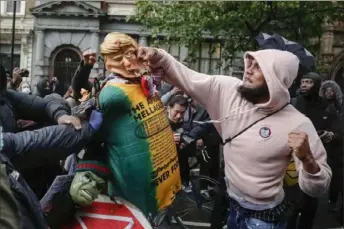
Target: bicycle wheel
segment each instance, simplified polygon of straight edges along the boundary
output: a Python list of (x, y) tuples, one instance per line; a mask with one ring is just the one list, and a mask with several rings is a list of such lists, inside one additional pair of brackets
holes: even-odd
[[(210, 217), (213, 210), (215, 201), (214, 196), (219, 192), (220, 188), (220, 183), (217, 181), (209, 177), (200, 175), (201, 176), (191, 176), (190, 181), (192, 185), (192, 192), (188, 193), (184, 191), (178, 194), (174, 203), (171, 208), (173, 213), (172, 214), (177, 224), (183, 229), (200, 228), (204, 227), (209, 228)], [(202, 186), (202, 182), (205, 182), (208, 186), (206, 190), (208, 194), (205, 196), (205, 190), (201, 188)]]

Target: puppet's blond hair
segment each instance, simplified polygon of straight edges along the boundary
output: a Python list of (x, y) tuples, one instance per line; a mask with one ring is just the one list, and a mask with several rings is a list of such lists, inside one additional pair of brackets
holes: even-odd
[(104, 55), (113, 54), (118, 52), (122, 49), (126, 47), (132, 46), (136, 48), (138, 48), (138, 44), (137, 43), (133, 38), (123, 33), (115, 32), (113, 32), (106, 35), (103, 42), (100, 46), (101, 54)]

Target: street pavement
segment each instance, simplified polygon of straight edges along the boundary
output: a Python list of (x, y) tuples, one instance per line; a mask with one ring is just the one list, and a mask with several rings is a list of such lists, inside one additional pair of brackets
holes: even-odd
[[(322, 197), (324, 198), (321, 198), (315, 221), (313, 229), (339, 229), (341, 228), (334, 213), (330, 213), (329, 208), (327, 202), (327, 197)], [(192, 214), (188, 217), (186, 222), (183, 222), (191, 229), (202, 229), (209, 228), (210, 226), (208, 217), (203, 214), (198, 214), (197, 212), (193, 212), (193, 214)], [(180, 206), (181, 210), (182, 208), (186, 209), (186, 208), (190, 207), (190, 203), (188, 203), (185, 201), (180, 201)], [(172, 229), (180, 229), (182, 228), (175, 224), (172, 227)]]

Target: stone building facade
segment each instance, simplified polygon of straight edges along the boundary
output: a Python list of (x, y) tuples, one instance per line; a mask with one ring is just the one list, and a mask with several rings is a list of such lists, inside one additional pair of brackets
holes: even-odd
[[(35, 6), (35, 0), (27, 0), (25, 1), (17, 1), (16, 13), (15, 28), (14, 53), (14, 67), (26, 68), (31, 70), (32, 60), (32, 46), (34, 34), (33, 32), (34, 24), (34, 19), (29, 10), (30, 8)], [(4, 65), (6, 69), (10, 70), (11, 54), (12, 28), (13, 16), (13, 1), (0, 1), (0, 62)]]
[(338, 22), (333, 25), (329, 25), (325, 26), (325, 31), (323, 37), (322, 35), (321, 44), (320, 57), (322, 61), (325, 65), (326, 71), (325, 79), (329, 79), (334, 80), (339, 84), (343, 92), (344, 88), (344, 22)]
[[(88, 49), (96, 50), (99, 55), (99, 47), (106, 34), (114, 31), (126, 33), (137, 39), (140, 45), (146, 46), (151, 44), (150, 33), (143, 31), (141, 25), (129, 23), (125, 18), (134, 12), (134, 1), (130, 0), (121, 1), (119, 0), (112, 0), (110, 1), (43, 1), (30, 10), (35, 18), (35, 35), (33, 45), (34, 54), (33, 52), (32, 68), (33, 74), (32, 85), (36, 85), (41, 78), (46, 76), (53, 77), (55, 76), (67, 87), (70, 83), (71, 78), (82, 56), (82, 52)], [(221, 47), (215, 43), (205, 43), (200, 46), (199, 60), (190, 67), (202, 72), (218, 74), (228, 71), (220, 66)], [(187, 56), (187, 48), (176, 45), (170, 45), (160, 44), (159, 46), (169, 52), (176, 58), (182, 62)], [(94, 76), (103, 72), (103, 64), (100, 60), (94, 67), (91, 74)], [(215, 49), (215, 52), (211, 54), (208, 52)]]
[[(152, 45), (149, 32), (143, 31), (140, 25), (127, 22), (126, 17), (134, 12), (134, 0), (116, 0), (102, 1), (98, 0), (88, 1), (43, 1), (27, 0), (25, 1), (17, 1), (17, 13), (15, 30), (14, 65), (23, 68), (29, 69), (31, 73), (31, 82), (34, 87), (42, 77), (47, 76), (51, 77), (56, 76), (66, 86), (70, 84), (70, 80), (82, 56), (82, 52), (90, 48), (95, 50), (99, 53), (99, 46), (107, 33), (115, 31), (126, 33), (136, 38), (141, 45)], [(344, 34), (344, 23), (337, 24), (325, 27), (325, 32), (321, 40), (320, 58), (325, 64), (326, 69), (325, 79), (332, 79), (337, 81), (344, 90), (344, 44), (343, 40)], [(233, 68), (225, 68), (226, 64), (221, 59), (221, 45), (209, 41), (200, 45), (199, 57), (196, 63), (190, 64), (191, 68), (201, 72), (213, 74), (226, 74), (240, 77), (243, 72), (243, 65), (240, 57), (236, 60)], [(10, 1), (0, 1), (0, 62), (9, 68), (10, 60), (12, 25), (12, 10)], [(184, 61), (188, 54), (188, 50), (175, 44), (167, 45), (162, 42), (158, 45), (167, 51), (180, 61)], [(103, 64), (100, 60), (95, 66), (92, 72), (93, 76), (103, 72)]]

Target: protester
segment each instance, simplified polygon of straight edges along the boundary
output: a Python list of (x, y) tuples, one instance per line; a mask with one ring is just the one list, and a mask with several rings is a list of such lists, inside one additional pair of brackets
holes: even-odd
[[(82, 128), (76, 131), (73, 126), (65, 125), (50, 126), (34, 131), (26, 131), (18, 133), (2, 133), (2, 138), (1, 136), (3, 146), (0, 155), (0, 160), (6, 167), (6, 171), (12, 191), (19, 205), (21, 226), (17, 228), (30, 229), (46, 229), (47, 227), (44, 216), (37, 198), (24, 179), (12, 163), (12, 160), (19, 157), (39, 161), (42, 165), (48, 161), (58, 161), (67, 156), (59, 152), (71, 152), (80, 151), (95, 132), (100, 126), (102, 122), (102, 116), (100, 112), (95, 111), (91, 114), (89, 123), (86, 122), (82, 123)], [(56, 137), (56, 133), (60, 133)]]
[(164, 51), (152, 48), (139, 48), (138, 53), (138, 58), (149, 62), (153, 72), (160, 70), (164, 71), (163, 80), (181, 89), (201, 103), (209, 113), (212, 119), (218, 120), (215, 125), (224, 142), (224, 153), (227, 187), (230, 198), (229, 215), (227, 224), (229, 229), (242, 228), (259, 228), (263, 227), (286, 228), (286, 218), (287, 204), (284, 200), (283, 183), (283, 177), (290, 159), (294, 157), (299, 175), (299, 183), (302, 190), (310, 196), (319, 197), (327, 191), (331, 178), (331, 171), (326, 161), (326, 152), (312, 123), (289, 104), (290, 98), (288, 90), (297, 74), (299, 63), (298, 58), (287, 51), (271, 50), (265, 50), (245, 53), (245, 71), (243, 81), (233, 77), (223, 76), (211, 76), (199, 73), (189, 69)]
[(20, 220), (19, 207), (10, 189), (8, 178), (6, 173), (6, 169), (5, 165), (0, 162), (0, 194), (1, 192), (0, 199), (0, 228), (7, 229), (16, 229), (20, 228)]
[(331, 80), (327, 80), (322, 83), (319, 93), (320, 97), (322, 97), (328, 104), (328, 110), (335, 109), (338, 113), (342, 113), (343, 101), (343, 95), (341, 90), (339, 86), (335, 81)]
[(29, 83), (29, 82), (24, 81), (19, 85), (18, 90), (19, 91), (23, 93), (30, 94), (32, 93), (30, 84)]
[[(327, 111), (327, 104), (325, 100), (319, 96), (319, 91), (321, 84), (321, 78), (319, 74), (312, 72), (301, 77), (300, 92), (298, 96), (292, 99), (292, 103), (294, 107), (309, 118), (315, 127), (325, 147), (329, 159), (332, 153), (332, 148), (338, 143), (336, 139), (340, 139), (341, 137), (340, 130), (334, 130), (335, 124), (338, 120), (338, 117), (334, 111), (331, 112)], [(318, 198), (314, 198), (303, 191), (299, 194), (294, 190), (293, 195), (294, 197), (301, 196), (301, 200), (297, 198), (293, 200), (294, 204), (294, 216), (290, 218), (288, 228), (312, 229), (313, 225), (319, 202)], [(296, 224), (300, 212), (301, 214), (298, 227)]]
[(91, 92), (93, 86), (89, 79), (90, 74), (93, 67), (96, 62), (95, 52), (92, 50), (88, 50), (83, 53), (83, 59), (80, 63), (72, 79), (71, 86), (72, 86), (73, 94), (74, 99), (77, 101), (82, 98), (81, 91), (81, 89), (85, 89), (89, 92)]
[(53, 92), (52, 84), (51, 83), (49, 79), (47, 78), (49, 77), (46, 77), (42, 79), (37, 83), (36, 87), (37, 89), (37, 93), (36, 95), (41, 97), (43, 98), (47, 95), (48, 95)]
[(331, 211), (337, 211), (337, 202), (340, 197), (341, 191), (343, 188), (343, 140), (342, 138), (343, 134), (341, 126), (342, 120), (343, 95), (339, 86), (336, 82), (331, 80), (327, 80), (322, 83), (319, 93), (320, 97), (324, 99), (327, 103), (326, 111), (334, 113), (335, 112), (338, 114), (333, 122), (331, 127), (334, 131), (332, 135), (332, 139), (329, 143), (325, 145), (328, 155), (328, 161), (331, 168), (333, 172), (333, 176), (331, 182), (329, 193), (329, 202)]
[(189, 106), (188, 102), (181, 94), (176, 96), (172, 97), (168, 105), (167, 111), (170, 125), (174, 135), (174, 140), (176, 144), (177, 148), (179, 162), (180, 168), (180, 172), (183, 188), (187, 192), (191, 192), (191, 187), (189, 184), (190, 179), (189, 176), (190, 171), (188, 161), (189, 156), (191, 152), (189, 151), (194, 151), (194, 149), (191, 149), (185, 142), (181, 141), (184, 134), (185, 136), (188, 130), (183, 129), (183, 123), (184, 125), (183, 118), (185, 113)]
[[(38, 123), (47, 123), (54, 124), (52, 123), (65, 124), (71, 124), (77, 128), (80, 128), (80, 120), (74, 117), (69, 116), (71, 110), (60, 102), (55, 100), (46, 100), (37, 96), (33, 96), (23, 93), (12, 90), (8, 90), (4, 84), (0, 84), (0, 109), (0, 126), (2, 126), (4, 132), (12, 132), (14, 133), (18, 131), (17, 124), (17, 120), (19, 119), (36, 121)], [(6, 76), (4, 68), (0, 64), (0, 82), (6, 81)]]
[(22, 79), (23, 73), (25, 70), (17, 67), (13, 69), (12, 76), (10, 76), (10, 79), (7, 84), (7, 88), (10, 89), (17, 90), (19, 86), (22, 82)]
[(161, 98), (162, 102), (163, 102), (164, 106), (167, 106), (171, 98), (176, 95), (180, 95), (184, 94), (184, 92), (178, 88), (176, 87), (173, 88), (173, 89), (165, 93)]

